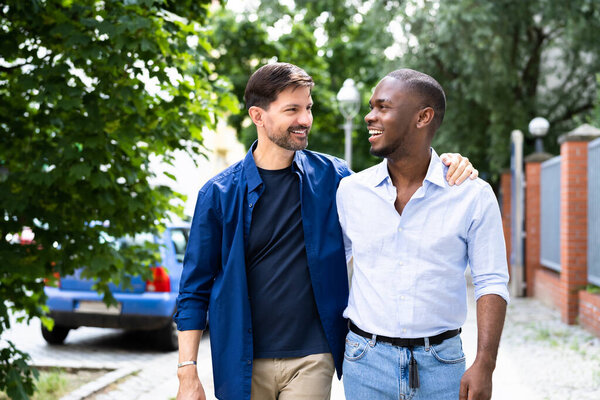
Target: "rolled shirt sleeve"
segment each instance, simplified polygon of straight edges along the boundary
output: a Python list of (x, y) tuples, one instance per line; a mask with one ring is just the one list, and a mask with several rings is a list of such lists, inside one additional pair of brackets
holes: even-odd
[(510, 301), (507, 285), (509, 279), (504, 238), (499, 207), (495, 196), (490, 186), (486, 184), (479, 192), (479, 199), (474, 204), (473, 217), (467, 233), (468, 256), (475, 290), (475, 299), (478, 300), (482, 295), (495, 294), (501, 296), (506, 302)]

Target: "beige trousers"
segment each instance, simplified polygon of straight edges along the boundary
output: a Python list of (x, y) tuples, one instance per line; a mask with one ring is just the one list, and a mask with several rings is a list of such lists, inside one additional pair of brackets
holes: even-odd
[(335, 368), (331, 353), (322, 353), (296, 358), (276, 358), (254, 359), (252, 377), (251, 396), (252, 400), (330, 400), (332, 380)]

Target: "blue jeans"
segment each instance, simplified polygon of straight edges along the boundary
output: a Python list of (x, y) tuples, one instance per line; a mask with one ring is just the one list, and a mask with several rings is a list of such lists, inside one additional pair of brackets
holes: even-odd
[(375, 342), (349, 331), (346, 340), (343, 367), (343, 379), (345, 395), (347, 400), (381, 400), (385, 399), (396, 400), (459, 400), (460, 381), (465, 369), (465, 360), (460, 335), (451, 338), (438, 345), (413, 347), (413, 353), (418, 365), (420, 387), (415, 389), (409, 388), (409, 370), (410, 352), (408, 348), (394, 346), (384, 342)]

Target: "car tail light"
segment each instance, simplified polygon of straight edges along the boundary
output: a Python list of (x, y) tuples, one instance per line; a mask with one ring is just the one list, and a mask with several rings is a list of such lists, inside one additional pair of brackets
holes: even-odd
[(165, 268), (161, 266), (156, 267), (151, 267), (153, 279), (146, 282), (146, 291), (151, 292), (170, 292), (170, 278)]
[(44, 282), (45, 286), (53, 287), (57, 287), (60, 288), (60, 274), (57, 272), (55, 272), (51, 275), (54, 277), (50, 278), (44, 278)]

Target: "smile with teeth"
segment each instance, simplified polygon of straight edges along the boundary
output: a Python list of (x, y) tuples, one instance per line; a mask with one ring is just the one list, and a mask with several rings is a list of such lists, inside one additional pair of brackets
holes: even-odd
[(368, 130), (370, 131), (368, 131), (370, 135), (374, 136), (378, 135), (380, 135), (384, 132), (382, 130), (370, 129)]
[(307, 129), (299, 129), (295, 130), (290, 130), (290, 132), (295, 134), (302, 135), (306, 135), (307, 133)]

